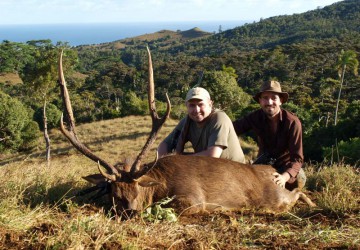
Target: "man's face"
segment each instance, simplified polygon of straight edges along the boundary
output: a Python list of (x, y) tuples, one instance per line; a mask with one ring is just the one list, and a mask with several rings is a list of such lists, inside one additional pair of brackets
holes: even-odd
[(268, 117), (273, 117), (279, 113), (280, 111), (280, 107), (282, 103), (281, 99), (279, 95), (273, 92), (265, 92), (260, 95), (259, 102), (262, 109)]
[(205, 118), (209, 116), (212, 110), (212, 101), (210, 100), (190, 99), (192, 100), (187, 101), (186, 104), (188, 114), (191, 119), (198, 123), (201, 123)]

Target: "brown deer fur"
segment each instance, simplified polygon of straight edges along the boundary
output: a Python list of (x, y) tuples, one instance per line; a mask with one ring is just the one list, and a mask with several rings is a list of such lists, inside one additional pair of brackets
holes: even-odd
[(243, 164), (229, 160), (202, 156), (176, 155), (171, 155), (159, 159), (155, 166), (145, 175), (136, 180), (122, 173), (122, 180), (112, 182), (112, 190), (111, 197), (116, 206), (117, 213), (121, 214), (124, 211), (139, 211), (159, 200), (166, 197), (175, 197), (174, 201), (171, 205), (180, 213), (195, 213), (203, 211), (226, 210), (237, 210), (244, 207), (263, 209), (270, 212), (283, 212), (289, 210), (299, 198), (306, 202), (310, 206), (315, 206), (308, 197), (300, 191), (296, 189), (292, 191), (282, 188), (274, 183), (272, 174), (276, 170), (268, 165), (255, 165)]

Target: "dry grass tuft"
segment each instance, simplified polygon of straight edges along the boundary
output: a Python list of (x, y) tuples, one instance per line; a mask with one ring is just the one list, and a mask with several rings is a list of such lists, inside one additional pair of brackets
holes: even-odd
[(345, 214), (349, 212), (360, 212), (359, 206), (360, 204), (360, 182), (359, 173), (356, 172), (357, 168), (343, 164), (334, 164), (330, 166), (323, 165), (312, 167), (319, 169), (316, 171), (312, 169), (313, 174), (309, 177), (307, 186), (310, 191), (317, 192), (313, 195), (317, 201), (317, 204), (325, 210), (337, 214)]

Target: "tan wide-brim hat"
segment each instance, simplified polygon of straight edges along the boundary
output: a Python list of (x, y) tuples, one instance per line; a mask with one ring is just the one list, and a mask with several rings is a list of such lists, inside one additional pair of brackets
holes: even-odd
[(280, 83), (277, 81), (267, 81), (263, 83), (260, 90), (257, 94), (253, 96), (253, 99), (257, 102), (259, 102), (260, 95), (264, 92), (273, 92), (278, 94), (282, 101), (282, 103), (286, 103), (289, 97), (289, 94), (286, 92), (282, 92)]

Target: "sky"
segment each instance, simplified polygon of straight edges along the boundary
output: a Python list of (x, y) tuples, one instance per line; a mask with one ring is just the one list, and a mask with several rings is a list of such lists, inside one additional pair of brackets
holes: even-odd
[(218, 21), (237, 20), (250, 22), (274, 16), (283, 15), (291, 15), (297, 13), (301, 13), (329, 5), (341, 0), (0, 0), (0, 10), (1, 24), (40, 24), (83, 23), (112, 23), (135, 22), (161, 22), (194, 21)]

